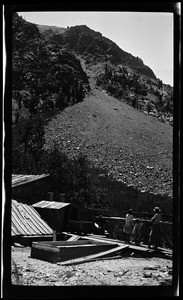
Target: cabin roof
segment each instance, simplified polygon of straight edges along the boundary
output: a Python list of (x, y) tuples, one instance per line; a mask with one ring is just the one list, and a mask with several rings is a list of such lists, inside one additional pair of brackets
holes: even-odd
[(33, 181), (39, 180), (47, 177), (51, 175), (48, 174), (34, 175), (15, 174), (12, 174), (12, 187), (14, 187), (25, 184), (29, 183)]
[(34, 204), (33, 203), (33, 207), (37, 208), (52, 209), (56, 209), (58, 210), (63, 208), (71, 204), (69, 203), (61, 202), (51, 201), (47, 201), (43, 200), (38, 202)]
[(35, 235), (45, 235), (52, 234), (53, 232), (49, 225), (44, 221), (36, 210), (30, 205), (24, 204), (12, 199), (11, 210), (11, 236), (20, 235), (30, 236)]

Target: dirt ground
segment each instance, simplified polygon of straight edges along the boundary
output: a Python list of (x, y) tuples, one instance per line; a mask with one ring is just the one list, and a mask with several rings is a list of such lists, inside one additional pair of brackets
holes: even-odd
[(18, 247), (12, 246), (12, 276), (11, 280), (13, 285), (44, 286), (149, 286), (172, 285), (172, 260), (154, 257), (152, 258), (146, 258), (136, 257), (134, 253), (129, 256), (120, 257), (111, 259), (106, 259), (83, 263), (82, 264), (66, 266), (60, 266), (59, 263), (54, 264), (36, 259), (30, 258), (31, 251), (31, 247)]

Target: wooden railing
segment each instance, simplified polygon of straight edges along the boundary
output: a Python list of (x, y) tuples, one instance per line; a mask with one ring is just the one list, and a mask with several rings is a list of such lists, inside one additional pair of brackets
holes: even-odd
[[(105, 229), (108, 232), (111, 238), (118, 238), (123, 240), (124, 239), (123, 228), (125, 222), (125, 218), (123, 217), (113, 217), (99, 216), (95, 218), (95, 221), (100, 224), (99, 225), (101, 229), (101, 233), (105, 233)], [(165, 221), (161, 221), (160, 223), (161, 237), (161, 244), (165, 247), (172, 248), (173, 246), (173, 223), (171, 222)], [(150, 219), (141, 219), (142, 226), (141, 229), (140, 241), (144, 243), (144, 244), (148, 244), (150, 229), (151, 231), (151, 223)], [(134, 222), (135, 220), (137, 218), (134, 218)]]
[[(126, 213), (126, 212), (123, 211), (121, 212), (117, 210), (103, 209), (85, 208), (80, 208), (81, 212), (80, 216), (81, 216), (82, 219), (90, 220), (91, 222), (92, 218), (93, 218), (100, 215), (106, 217), (125, 217)], [(133, 214), (134, 218), (138, 217), (139, 218), (146, 219), (150, 219), (153, 217), (154, 213), (144, 212), (133, 212)], [(172, 222), (173, 216), (169, 214), (170, 215), (161, 214), (162, 220), (163, 221), (167, 221)]]
[[(111, 238), (115, 238), (124, 239), (123, 229), (125, 217), (126, 212), (121, 212), (114, 210), (104, 209), (82, 208), (76, 207), (77, 212), (77, 216), (76, 220), (81, 221), (86, 221), (95, 222), (101, 227), (97, 231), (103, 234), (106, 230), (109, 234)], [(162, 215), (161, 215), (162, 219), (160, 229), (161, 227), (161, 238), (162, 244), (166, 247), (172, 248), (173, 244), (173, 231), (172, 215), (166, 216)], [(141, 241), (147, 244), (148, 243), (149, 235), (151, 227), (150, 220), (153, 217), (154, 213), (142, 212), (133, 212), (133, 217), (135, 221), (136, 218), (140, 218), (143, 225), (141, 232)]]

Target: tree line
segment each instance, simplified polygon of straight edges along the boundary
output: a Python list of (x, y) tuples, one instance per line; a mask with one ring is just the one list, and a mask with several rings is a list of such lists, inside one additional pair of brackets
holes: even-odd
[(12, 96), (17, 105), (15, 116), (15, 123), (20, 123), (22, 112), (22, 107), (28, 110), (30, 117), (38, 113), (45, 113), (51, 110), (62, 110), (68, 106), (81, 102), (84, 98), (85, 94), (89, 89), (88, 79), (86, 74), (83, 70), (80, 63), (72, 53), (61, 48), (55, 40), (50, 42), (41, 35), (36, 25), (27, 22), (16, 14), (15, 13), (13, 21), (12, 61)]

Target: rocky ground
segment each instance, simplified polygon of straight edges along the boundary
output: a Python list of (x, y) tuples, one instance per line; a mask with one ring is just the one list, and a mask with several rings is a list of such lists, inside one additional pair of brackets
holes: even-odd
[(106, 259), (84, 263), (76, 265), (64, 266), (60, 266), (59, 263), (54, 264), (36, 259), (30, 258), (31, 248), (29, 247), (16, 247), (12, 246), (12, 276), (11, 280), (13, 285), (44, 286), (153, 286), (172, 285), (172, 260), (154, 257), (155, 258), (148, 258), (136, 257), (134, 253), (129, 256), (120, 257), (113, 259)]
[(114, 98), (99, 90), (95, 85), (96, 76), (95, 71), (85, 68), (89, 77), (91, 92), (86, 97), (84, 101), (66, 109), (61, 113), (51, 120), (46, 128), (45, 139), (45, 147), (49, 149), (55, 140), (58, 143), (63, 151), (72, 156), (81, 152), (87, 155), (88, 159), (97, 167), (103, 168), (116, 179), (129, 186), (133, 186), (142, 191), (149, 191), (155, 194), (166, 194), (172, 197), (172, 186), (173, 182), (172, 171), (173, 134), (171, 125), (162, 123), (157, 118), (148, 115), (135, 109), (124, 102), (121, 102)]

